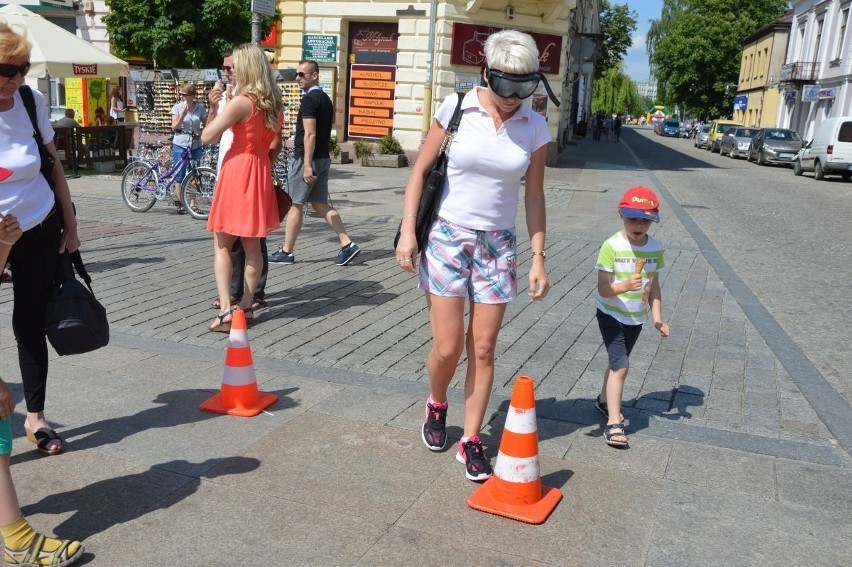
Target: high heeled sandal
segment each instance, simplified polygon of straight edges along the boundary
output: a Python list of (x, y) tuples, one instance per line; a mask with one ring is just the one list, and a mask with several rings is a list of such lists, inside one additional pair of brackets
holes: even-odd
[(230, 332), (231, 328), (231, 324), (232, 320), (225, 321), (225, 317), (232, 317), (232, 311), (230, 310), (216, 316), (216, 320), (208, 326), (208, 330), (212, 332)]

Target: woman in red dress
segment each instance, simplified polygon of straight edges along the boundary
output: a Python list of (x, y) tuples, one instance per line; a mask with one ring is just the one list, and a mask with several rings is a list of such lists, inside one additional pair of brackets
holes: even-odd
[(260, 239), (279, 227), (277, 205), (272, 182), (271, 164), (281, 147), (280, 131), (283, 118), (283, 105), (281, 95), (264, 52), (257, 45), (245, 44), (236, 48), (233, 53), (236, 88), (233, 97), (218, 116), (212, 108), (208, 124), (201, 133), (202, 144), (216, 143), (224, 131), (230, 128), (233, 133), (233, 141), (223, 161), (206, 229), (214, 233), (214, 270), (220, 302), (220, 313), (208, 327), (210, 331), (225, 332), (230, 330), (232, 315), (229, 284), (232, 272), (230, 252), (237, 236), (241, 239), (246, 254), (245, 285), (242, 304), (247, 320), (252, 319), (251, 301), (257, 286), (262, 267)]

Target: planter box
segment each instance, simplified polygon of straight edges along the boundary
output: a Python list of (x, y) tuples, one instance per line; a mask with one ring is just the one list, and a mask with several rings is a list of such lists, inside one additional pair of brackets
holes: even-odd
[(349, 157), (349, 151), (341, 151), (337, 157), (332, 156), (331, 161), (334, 164), (349, 164), (354, 161)]
[(381, 167), (398, 168), (407, 166), (407, 160), (404, 154), (397, 155), (375, 154), (375, 155), (364, 157), (362, 160), (362, 165), (372, 167)]

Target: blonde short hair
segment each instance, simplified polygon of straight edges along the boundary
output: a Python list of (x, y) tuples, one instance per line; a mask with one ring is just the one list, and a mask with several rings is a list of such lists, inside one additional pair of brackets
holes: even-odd
[(532, 37), (527, 34), (514, 30), (503, 30), (489, 36), (484, 45), (487, 67), (495, 68), (508, 73), (519, 74), (533, 73), (539, 69), (539, 51)]
[(31, 46), (25, 37), (14, 31), (7, 23), (0, 21), (0, 60), (7, 62), (18, 61), (29, 58), (31, 51)]

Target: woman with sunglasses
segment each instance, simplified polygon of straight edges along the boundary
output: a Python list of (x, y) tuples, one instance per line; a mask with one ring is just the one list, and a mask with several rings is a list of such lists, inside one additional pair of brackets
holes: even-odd
[[(532, 252), (528, 291), (532, 300), (542, 300), (550, 289), (545, 268), (545, 206), (543, 183), (547, 146), (551, 138), (545, 119), (522, 102), (534, 93), (542, 77), (538, 71), (538, 50), (531, 36), (510, 29), (490, 35), (484, 46), (487, 66), (483, 75), (489, 87), (477, 87), (463, 96), (461, 123), (449, 148), (448, 173), (425, 250), (420, 251), (419, 287), (425, 291), (434, 341), (426, 362), (430, 389), (421, 436), (428, 449), (439, 452), (446, 444), (447, 391), (462, 353), (466, 348), (468, 360), (464, 385), (465, 400), (464, 427), (456, 458), (466, 465), (466, 478), (477, 481), (488, 479), (493, 473), (479, 437), (493, 383), (495, 347), (507, 304), (517, 296), (515, 220), (522, 179), (525, 178), (524, 202)], [(418, 251), (414, 227), (425, 176), (436, 159), (459, 96), (453, 94), (439, 107), (413, 169), (404, 196), (401, 238), (396, 249), (396, 260), (402, 269), (415, 274)], [(470, 315), (465, 329), (466, 301)]]
[(281, 149), (280, 131), (283, 118), (283, 101), (265, 54), (257, 45), (243, 44), (233, 50), (233, 70), (235, 81), (233, 97), (202, 132), (203, 143), (216, 143), (225, 131), (230, 129), (233, 135), (230, 147), (223, 159), (208, 220), (207, 230), (214, 233), (214, 271), (219, 297), (220, 313), (208, 327), (210, 331), (225, 332), (230, 330), (232, 315), (230, 284), (233, 268), (231, 253), (236, 238), (240, 237), (245, 254), (244, 292), (240, 302), (248, 321), (253, 319), (252, 301), (257, 288), (263, 265), (260, 240), (279, 227), (277, 202), (273, 187), (271, 163)]
[[(53, 141), (54, 134), (43, 97), (38, 91), (33, 91), (38, 127), (47, 150), (55, 159), (52, 175), (55, 185), (54, 193), (40, 170), (40, 158), (30, 119), (19, 92), (29, 68), (30, 44), (6, 24), (0, 21), (0, 217), (0, 264), (7, 252), (12, 269), (14, 306), (12, 323), (16, 341), (27, 409), (24, 426), (27, 436), (43, 454), (54, 455), (63, 450), (63, 441), (45, 420), (44, 409), (48, 361), (45, 333), (46, 310), (60, 251), (76, 251), (80, 244), (68, 186)], [(0, 533), (4, 541), (2, 564), (56, 564), (69, 565), (81, 557), (84, 549), (79, 542), (48, 538), (36, 532), (22, 515), (10, 471), (12, 437), (9, 419), (14, 410), (14, 398), (5, 383), (0, 379)]]
[[(178, 89), (180, 99), (173, 107), (171, 112), (172, 118), (173, 141), (172, 156), (174, 164), (180, 162), (185, 149), (189, 148), (191, 152), (191, 159), (197, 161), (201, 159), (203, 151), (201, 141), (199, 137), (200, 132), (207, 122), (208, 112), (206, 107), (196, 102), (197, 91), (195, 86), (189, 83), (182, 83)], [(176, 174), (174, 196), (175, 204), (178, 208), (178, 214), (186, 214), (180, 202), (180, 185), (186, 175), (187, 168), (184, 164)]]

